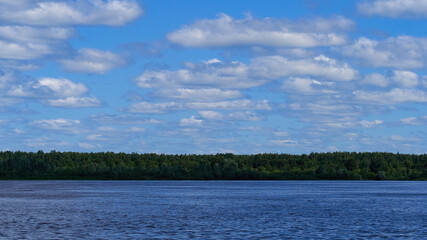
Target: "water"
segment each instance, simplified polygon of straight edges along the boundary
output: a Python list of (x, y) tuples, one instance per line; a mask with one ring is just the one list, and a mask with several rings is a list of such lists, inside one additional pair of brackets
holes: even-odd
[(0, 239), (195, 239), (384, 239), (427, 239), (427, 182), (380, 182), (348, 181), (0, 181)]

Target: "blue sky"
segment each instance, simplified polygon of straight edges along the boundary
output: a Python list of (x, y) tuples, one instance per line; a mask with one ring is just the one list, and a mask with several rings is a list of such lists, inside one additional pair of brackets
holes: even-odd
[(301, 153), (339, 151), (379, 151), (413, 153), (425, 153), (427, 138), (427, 0), (336, 1), (332, 0), (265, 1), (149, 0), (140, 1), (126, 0), (0, 0), (0, 150), (25, 151), (49, 150), (89, 152), (101, 151), (180, 154), (231, 152), (241, 154), (264, 153)]

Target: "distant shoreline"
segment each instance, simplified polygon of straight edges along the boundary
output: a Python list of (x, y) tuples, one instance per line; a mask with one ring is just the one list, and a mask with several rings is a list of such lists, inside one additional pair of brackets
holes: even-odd
[(41, 151), (35, 152), (16, 152), (6, 151), (0, 153), (0, 180), (413, 180), (427, 180), (427, 154), (400, 154), (377, 152), (350, 152), (316, 153), (296, 155), (286, 154), (273, 154), (237, 155), (229, 153), (210, 155), (178, 155), (123, 153), (102, 152), (96, 153), (61, 152), (52, 151), (47, 153)]

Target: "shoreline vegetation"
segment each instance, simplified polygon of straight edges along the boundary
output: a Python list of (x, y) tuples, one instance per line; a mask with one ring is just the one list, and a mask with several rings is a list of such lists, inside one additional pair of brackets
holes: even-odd
[(40, 180), (44, 179), (73, 180), (427, 180), (427, 154), (406, 154), (378, 152), (350, 152), (316, 153), (296, 155), (288, 154), (271, 154), (237, 155), (230, 153), (225, 153), (210, 155), (179, 155), (123, 153), (103, 152), (94, 153), (60, 152), (53, 151), (46, 153), (42, 151), (35, 152), (3, 151), (0, 155), (0, 180)]

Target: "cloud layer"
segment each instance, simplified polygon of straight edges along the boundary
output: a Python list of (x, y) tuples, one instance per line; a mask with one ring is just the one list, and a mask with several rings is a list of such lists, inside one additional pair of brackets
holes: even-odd
[(142, 10), (139, 6), (136, 1), (130, 0), (109, 0), (105, 1), (99, 0), (95, 0), (85, 1), (79, 0), (77, 1), (47, 1), (43, 2), (23, 1), (19, 4), (8, 1), (2, 1), (0, 4), (1, 17), (2, 21), (13, 24), (21, 24), (43, 26), (80, 25), (104, 25), (119, 26), (135, 19), (142, 14)]
[(358, 11), (362, 13), (370, 16), (375, 15), (383, 16), (396, 18), (397, 17), (407, 17), (411, 18), (416, 17), (420, 17), (427, 18), (427, 0), (376, 0), (374, 1), (365, 1), (358, 4)]
[(225, 14), (220, 14), (217, 19), (212, 20), (206, 19), (197, 21), (190, 25), (184, 26), (179, 30), (172, 32), (167, 35), (167, 39), (171, 42), (186, 47), (210, 48), (223, 47), (231, 47), (257, 45), (277, 47), (300, 47), (304, 48), (309, 47), (343, 45), (346, 41), (346, 36), (342, 34), (342, 30), (346, 30), (354, 26), (354, 22), (343, 17), (339, 17), (328, 19), (314, 19), (310, 21), (293, 22), (285, 19), (274, 19), (270, 18), (260, 19), (256, 19), (250, 16), (245, 19), (235, 19)]

